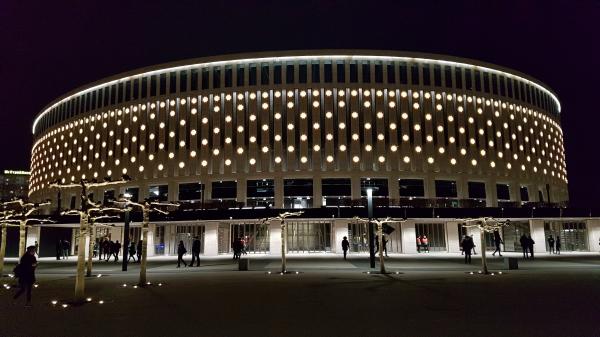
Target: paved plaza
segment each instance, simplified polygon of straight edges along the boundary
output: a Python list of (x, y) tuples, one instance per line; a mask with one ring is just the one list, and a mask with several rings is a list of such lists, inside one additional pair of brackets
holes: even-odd
[[(75, 257), (60, 261), (42, 258), (37, 273), (39, 287), (34, 289), (32, 308), (24, 308), (22, 299), (14, 305), (11, 296), (15, 289), (0, 288), (0, 336), (326, 336), (600, 336), (600, 254), (566, 253), (560, 256), (539, 255), (534, 262), (519, 260), (519, 270), (505, 270), (501, 259), (490, 257), (490, 267), (497, 273), (493, 276), (476, 275), (480, 265), (479, 255), (474, 256), (473, 265), (465, 266), (459, 254), (393, 255), (385, 261), (390, 275), (368, 275), (368, 257), (354, 254), (345, 262), (339, 255), (324, 254), (289, 256), (288, 269), (299, 273), (279, 276), (280, 258), (267, 256), (250, 256), (250, 271), (238, 271), (230, 256), (202, 260), (201, 268), (177, 268), (173, 257), (155, 257), (150, 260), (148, 274), (152, 286), (145, 289), (133, 288), (139, 271), (138, 264), (130, 264), (128, 272), (122, 272), (118, 263), (96, 262), (93, 273), (103, 275), (86, 279), (87, 294), (93, 299), (91, 303), (79, 307), (52, 305), (51, 300), (69, 300), (73, 296)], [(6, 270), (11, 270), (15, 260), (10, 258)], [(5, 278), (2, 282), (11, 285), (15, 281)], [(504, 256), (520, 256), (507, 252)]]

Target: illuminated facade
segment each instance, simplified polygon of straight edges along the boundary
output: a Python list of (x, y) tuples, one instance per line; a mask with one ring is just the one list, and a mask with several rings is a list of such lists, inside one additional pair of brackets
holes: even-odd
[[(109, 199), (120, 193), (136, 199), (153, 197), (164, 200), (193, 202), (203, 208), (255, 207), (304, 208), (364, 206), (367, 186), (377, 186), (374, 195), (378, 206), (431, 206), (440, 207), (515, 206), (525, 202), (561, 203), (568, 200), (566, 168), (558, 97), (541, 82), (512, 70), (472, 60), (445, 56), (397, 52), (336, 50), (265, 53), (222, 56), (176, 62), (123, 73), (80, 88), (52, 102), (37, 117), (33, 125), (34, 142), (31, 159), (30, 199), (57, 201), (56, 193), (47, 186), (54, 181), (68, 183), (86, 179), (118, 178), (125, 173), (132, 181), (117, 190), (92, 190), (96, 200)], [(76, 191), (61, 197), (62, 207), (77, 206)]]

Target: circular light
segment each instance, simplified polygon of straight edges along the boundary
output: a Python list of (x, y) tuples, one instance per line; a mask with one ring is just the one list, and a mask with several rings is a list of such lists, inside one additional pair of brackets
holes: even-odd
[(357, 163), (361, 160), (360, 159), (358, 156), (354, 156), (353, 158), (353, 162), (356, 163)]
[(307, 157), (303, 156), (302, 156), (300, 160), (302, 163), (306, 163), (308, 161)]
[(279, 163), (277, 164), (281, 163), (282, 160), (281, 157), (277, 156), (276, 158), (275, 156), (275, 163)]
[(407, 156), (406, 155), (403, 159), (403, 160), (405, 163), (409, 163), (410, 162), (410, 158)]
[(334, 158), (333, 156), (329, 155), (329, 157), (328, 155), (326, 159), (329, 163), (333, 162)]
[(385, 157), (383, 156), (379, 156), (378, 159), (379, 162), (381, 163), (385, 162)]

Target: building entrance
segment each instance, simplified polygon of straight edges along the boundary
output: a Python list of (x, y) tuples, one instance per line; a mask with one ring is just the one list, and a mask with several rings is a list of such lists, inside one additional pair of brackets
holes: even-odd
[[(424, 250), (435, 251), (447, 251), (446, 242), (446, 238), (445, 223), (415, 223), (416, 235), (417, 237), (421, 237), (426, 236), (428, 240), (427, 248), (423, 247), (424, 246), (418, 247), (422, 253)], [(415, 246), (416, 244), (416, 237), (415, 239)]]
[(171, 246), (172, 248), (171, 254), (177, 255), (178, 245), (180, 241), (183, 241), (185, 247), (189, 254), (191, 254), (192, 245), (195, 238), (198, 237), (201, 243), (200, 246), (200, 253), (203, 254), (204, 250), (204, 240), (205, 226), (201, 225), (176, 225), (175, 244)]
[(549, 251), (549, 244), (547, 240), (551, 234), (555, 240), (560, 236), (561, 244), (561, 251), (588, 251), (588, 236), (586, 224), (583, 222), (561, 222), (555, 221), (553, 222), (545, 222), (544, 227), (546, 251)]
[(230, 230), (231, 234), (231, 238), (230, 242), (237, 238), (243, 239), (244, 245), (244, 250), (248, 253), (268, 253), (270, 246), (269, 225), (266, 224), (250, 222), (251, 223), (237, 223), (231, 224)]
[(331, 229), (332, 225), (331, 222), (325, 221), (289, 221), (287, 224), (287, 244), (288, 252), (295, 253), (318, 252), (331, 252), (332, 233)]

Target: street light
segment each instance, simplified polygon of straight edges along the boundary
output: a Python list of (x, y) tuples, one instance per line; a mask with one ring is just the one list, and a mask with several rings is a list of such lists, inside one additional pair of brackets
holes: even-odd
[(370, 261), (370, 267), (375, 269), (375, 264), (374, 241), (374, 234), (373, 236), (374, 227), (372, 222), (373, 216), (373, 193), (374, 187), (368, 187), (366, 190), (367, 194), (368, 208), (368, 220), (369, 218), (368, 227), (369, 253)]

